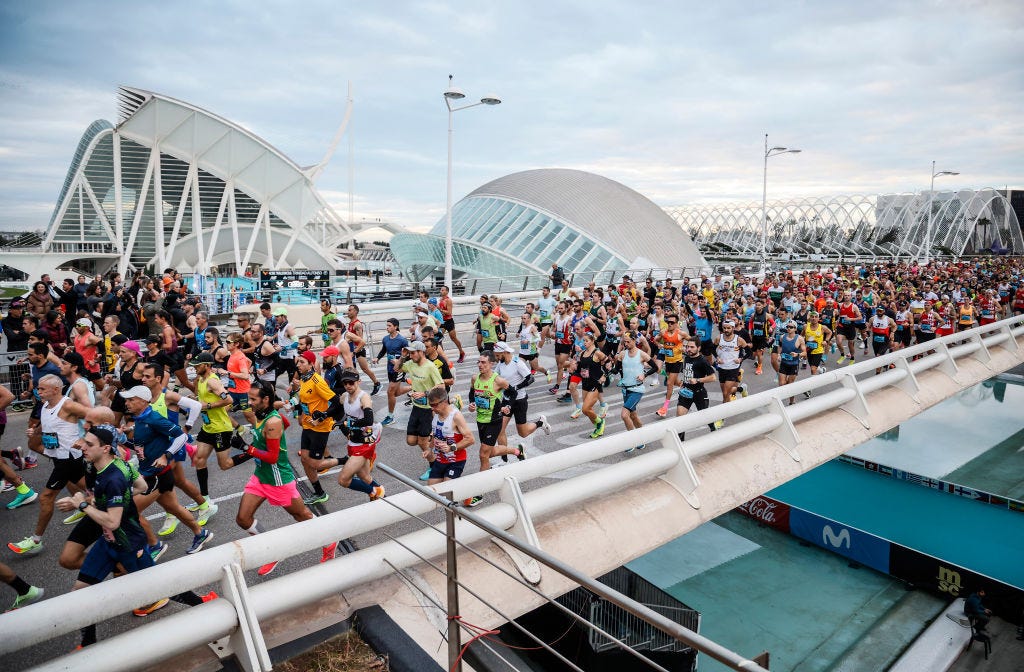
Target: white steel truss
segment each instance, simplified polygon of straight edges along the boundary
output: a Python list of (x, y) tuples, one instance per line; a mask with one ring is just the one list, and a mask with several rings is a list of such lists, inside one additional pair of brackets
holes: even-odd
[(251, 263), (270, 268), (338, 268), (337, 248), (351, 241), (362, 225), (348, 223), (321, 197), (313, 182), (317, 171), (303, 169), (250, 131), (190, 104), (147, 91), (122, 86), (118, 98), (120, 117), (117, 127), (101, 120), (91, 125), (80, 142), (45, 237), (42, 252), (89, 259), (105, 257), (120, 270), (173, 267), (206, 274), (214, 265), (231, 264), (240, 276)]
[[(995, 189), (982, 189), (910, 194), (843, 196), (770, 202), (766, 206), (768, 229), (766, 248), (770, 254), (791, 253), (883, 257), (902, 256), (918, 258), (923, 256), (931, 204), (932, 255), (961, 256), (967, 254), (1008, 251), (1018, 254), (1024, 252), (1024, 240), (1019, 222), (1005, 194)], [(761, 203), (670, 207), (665, 209), (689, 234), (705, 255), (755, 256), (759, 253), (762, 228)]]

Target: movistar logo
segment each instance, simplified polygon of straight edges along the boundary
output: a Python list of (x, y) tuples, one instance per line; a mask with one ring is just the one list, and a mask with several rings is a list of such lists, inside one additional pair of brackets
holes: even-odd
[(846, 548), (851, 548), (851, 537), (848, 529), (843, 528), (837, 535), (830, 526), (826, 525), (823, 529), (822, 535), (824, 544), (828, 544), (835, 548), (841, 548), (845, 544)]

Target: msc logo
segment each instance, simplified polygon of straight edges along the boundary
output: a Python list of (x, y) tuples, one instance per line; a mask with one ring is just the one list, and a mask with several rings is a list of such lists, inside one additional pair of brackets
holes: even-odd
[(941, 592), (946, 592), (955, 597), (959, 595), (961, 584), (961, 578), (958, 572), (940, 566), (938, 572), (938, 586)]
[(848, 529), (842, 528), (837, 535), (830, 526), (826, 525), (823, 529), (822, 536), (823, 540), (823, 544), (828, 544), (835, 548), (841, 548), (845, 545), (848, 550), (851, 546), (851, 537)]

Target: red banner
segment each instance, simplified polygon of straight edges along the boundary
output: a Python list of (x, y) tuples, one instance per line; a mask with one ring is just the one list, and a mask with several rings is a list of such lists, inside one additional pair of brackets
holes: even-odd
[(738, 511), (764, 524), (784, 532), (790, 533), (790, 506), (784, 503), (765, 496), (759, 496), (739, 506)]

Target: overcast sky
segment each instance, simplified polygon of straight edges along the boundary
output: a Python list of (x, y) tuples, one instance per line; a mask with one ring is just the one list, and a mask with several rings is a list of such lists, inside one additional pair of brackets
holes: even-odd
[[(761, 200), (763, 142), (801, 148), (804, 153), (771, 159), (768, 186), (770, 198), (927, 190), (932, 161), (962, 176), (941, 178), (936, 187), (1024, 187), (1024, 11), (1010, 1), (962, 2), (607, 2), (600, 0), (345, 3), (337, 2), (6, 2), (0, 7), (0, 229), (45, 228), (81, 133), (95, 118), (116, 121), (116, 87), (125, 84), (176, 97), (242, 124), (303, 166), (318, 162), (342, 118), (348, 80), (354, 86), (355, 217), (380, 217), (414, 228), (428, 228), (445, 212), (447, 115), (442, 97), (450, 72), (471, 101), (495, 92), (504, 102), (455, 114), (455, 200), (493, 178), (524, 169), (561, 166), (593, 171), (637, 189), (660, 205)], [(346, 140), (317, 184), (344, 217), (347, 213), (348, 144)]]

